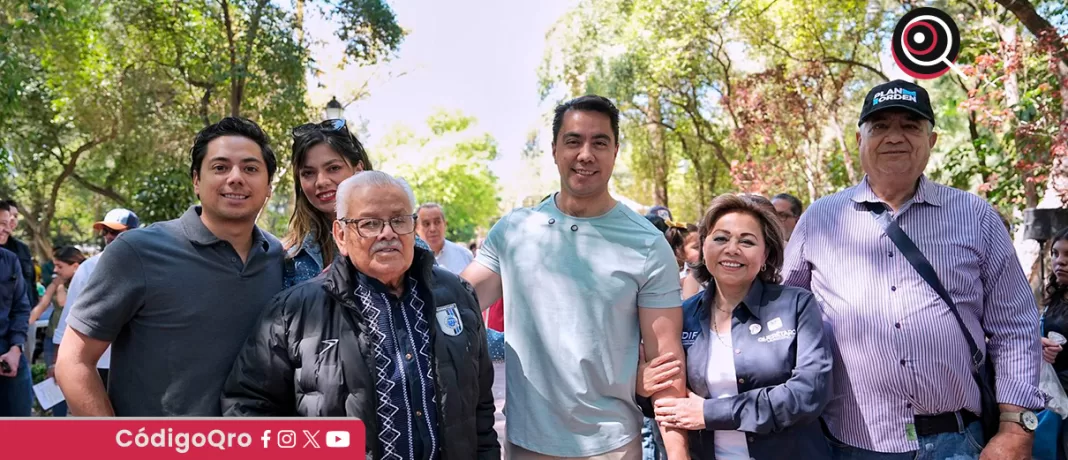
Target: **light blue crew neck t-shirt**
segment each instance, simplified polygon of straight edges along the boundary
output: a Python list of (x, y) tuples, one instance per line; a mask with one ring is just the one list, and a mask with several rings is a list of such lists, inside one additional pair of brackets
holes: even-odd
[(569, 457), (596, 456), (622, 447), (639, 435), (643, 418), (634, 398), (640, 335), (638, 308), (675, 308), (681, 305), (681, 291), (674, 254), (663, 235), (649, 221), (619, 202), (605, 215), (591, 218), (570, 217), (557, 208), (554, 197), (536, 206), (514, 210), (494, 225), (477, 254), (476, 261), (502, 277), (505, 309), (506, 399), (507, 439), (519, 447), (545, 455)]

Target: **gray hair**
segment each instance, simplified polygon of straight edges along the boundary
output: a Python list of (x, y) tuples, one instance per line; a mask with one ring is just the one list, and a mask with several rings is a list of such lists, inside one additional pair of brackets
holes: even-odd
[(355, 174), (342, 182), (338, 187), (336, 193), (336, 209), (337, 218), (344, 218), (348, 217), (349, 198), (355, 189), (369, 187), (397, 187), (404, 191), (409, 199), (410, 205), (414, 209), (416, 201), (414, 194), (410, 186), (403, 178), (397, 177), (396, 178), (382, 171), (364, 171)]
[(428, 202), (419, 206), (416, 211), (417, 214), (424, 209), (436, 209), (440, 211), (442, 215), (442, 219), (447, 221), (443, 207), (439, 204), (435, 202)]

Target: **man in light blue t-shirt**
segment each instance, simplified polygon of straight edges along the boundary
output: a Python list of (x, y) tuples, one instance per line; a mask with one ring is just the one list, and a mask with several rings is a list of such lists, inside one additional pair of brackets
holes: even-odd
[[(666, 352), (683, 357), (680, 339), (682, 320), (680, 288), (674, 254), (660, 232), (641, 216), (612, 198), (607, 189), (618, 150), (618, 109), (606, 98), (586, 95), (557, 106), (553, 123), (553, 155), (560, 173), (561, 191), (533, 208), (516, 209), (493, 226), (473, 262), (461, 275), (475, 286), (483, 310), (503, 296), (505, 300), (507, 458), (517, 460), (562, 457), (621, 460), (640, 459), (642, 415), (634, 400), (639, 344), (643, 342), (649, 360)], [(684, 432), (664, 431), (669, 458), (687, 458)], [(685, 395), (685, 378), (678, 378), (674, 387), (653, 397)]]

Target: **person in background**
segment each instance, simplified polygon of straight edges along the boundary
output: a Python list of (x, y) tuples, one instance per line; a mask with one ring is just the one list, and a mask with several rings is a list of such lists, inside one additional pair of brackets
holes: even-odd
[(32, 251), (28, 246), (13, 235), (14, 230), (19, 220), (17, 216), (18, 208), (13, 200), (2, 200), (2, 205), (8, 209), (9, 216), (6, 220), (4, 229), (0, 230), (0, 248), (6, 249), (16, 254), (19, 260), (22, 277), (27, 283), (28, 288), (27, 293), (31, 305), (36, 305), (40, 294), (36, 288), (38, 283)]
[[(104, 250), (122, 233), (140, 226), (140, 220), (134, 212), (123, 208), (116, 208), (109, 211), (102, 220), (94, 223), (93, 230), (102, 237)], [(65, 305), (73, 306), (77, 301), (88, 283), (103, 251), (81, 262), (68, 285)], [(51, 315), (59, 318), (53, 331), (54, 356), (58, 357), (64, 335), (67, 328), (66, 321), (71, 308), (63, 308), (61, 312)], [(108, 379), (111, 357), (111, 347), (108, 347), (97, 361), (97, 369), (106, 390), (108, 385)], [(50, 361), (48, 365), (48, 375), (54, 375), (55, 361)]]
[[(345, 119), (332, 119), (317, 123), (307, 123), (291, 130), (292, 144), (291, 168), (293, 172), (295, 203), (288, 230), (282, 242), (286, 252), (284, 271), (284, 287), (288, 288), (318, 275), (332, 263), (338, 252), (331, 234), (335, 213), (337, 186), (344, 180), (360, 172), (374, 170), (363, 144), (349, 131)], [(425, 248), (426, 244), (417, 238), (417, 245)]]
[(781, 193), (774, 196), (771, 201), (773, 206), (785, 232), (785, 239), (788, 242), (798, 221), (803, 211), (803, 206), (801, 201), (796, 197), (787, 193)]
[[(72, 414), (82, 416), (219, 416), (222, 387), (239, 352), (271, 298), (282, 290), (284, 254), (279, 240), (256, 226), (256, 220), (271, 195), (270, 185), (278, 166), (265, 132), (250, 120), (230, 116), (199, 131), (190, 150), (190, 174), (200, 205), (191, 206), (180, 218), (123, 233), (104, 251), (86, 287), (67, 317), (68, 330), (59, 352), (55, 374)], [(98, 359), (113, 342), (114, 346), (107, 392), (96, 370)]]
[(445, 238), (448, 225), (444, 210), (440, 204), (431, 202), (420, 205), (417, 210), (418, 220), (418, 234), (429, 246), (434, 253), (437, 263), (455, 274), (459, 274), (473, 259), (473, 254), (468, 249)]
[[(22, 268), (17, 255), (0, 247), (0, 417), (30, 417), (32, 410), (32, 377), (27, 357), (24, 353), (27, 336), (31, 306), (27, 292), (30, 285), (22, 278)], [(0, 234), (9, 234), (10, 210), (8, 203), (0, 202)]]
[(830, 451), (818, 418), (831, 396), (832, 355), (824, 333), (820, 308), (813, 295), (806, 290), (779, 284), (784, 251), (783, 230), (775, 214), (761, 203), (729, 194), (716, 197), (699, 225), (703, 264), (694, 270), (697, 280), (710, 283), (707, 290), (684, 301), (683, 343), (686, 348), (685, 377), (692, 391), (687, 398), (663, 398), (651, 408), (646, 397), (676, 378), (683, 366), (679, 360), (661, 360), (642, 367), (637, 389), (647, 415), (654, 413), (659, 424), (691, 431), (690, 446), (696, 458), (724, 460), (769, 460), (783, 458), (784, 453), (807, 460), (830, 459)]
[(1046, 337), (1049, 332), (1055, 332), (1068, 337), (1068, 227), (1057, 232), (1052, 238), (1050, 253), (1051, 258), (1052, 272), (1048, 277), (1044, 291), (1042, 319), (1044, 327), (1042, 341), (1043, 357), (1046, 362), (1052, 363), (1061, 381), (1062, 387), (1068, 388), (1068, 355), (1061, 354), (1062, 346), (1058, 345)]
[[(48, 367), (47, 376), (54, 377), (55, 350), (56, 346), (53, 341), (54, 332), (68, 299), (68, 287), (79, 266), (86, 259), (81, 251), (72, 246), (65, 246), (54, 250), (53, 258), (55, 273), (48, 287), (37, 305), (31, 312), (29, 324), (34, 324), (51, 305), (52, 311), (43, 344), (45, 361)], [(64, 400), (51, 408), (53, 416), (65, 416), (67, 412), (67, 406)]]
[(337, 186), (337, 218), (332, 231), (340, 254), (324, 274), (276, 296), (235, 362), (220, 400), (225, 416), (257, 416), (356, 417), (367, 423), (367, 459), (447, 459), (500, 460), (500, 446), (494, 426), (493, 370), (486, 348), (486, 335), (471, 287), (434, 261), (433, 252), (415, 247), (415, 197), (406, 182), (374, 170), (352, 176)]

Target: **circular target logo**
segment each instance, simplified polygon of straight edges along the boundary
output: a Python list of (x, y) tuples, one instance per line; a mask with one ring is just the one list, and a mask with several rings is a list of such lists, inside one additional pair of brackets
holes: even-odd
[(896, 63), (909, 76), (919, 79), (931, 79), (939, 77), (951, 69), (964, 77), (954, 63), (960, 51), (960, 35), (956, 24), (949, 15), (935, 8), (923, 7), (911, 11), (901, 18), (895, 28), (892, 39), (891, 50)]

